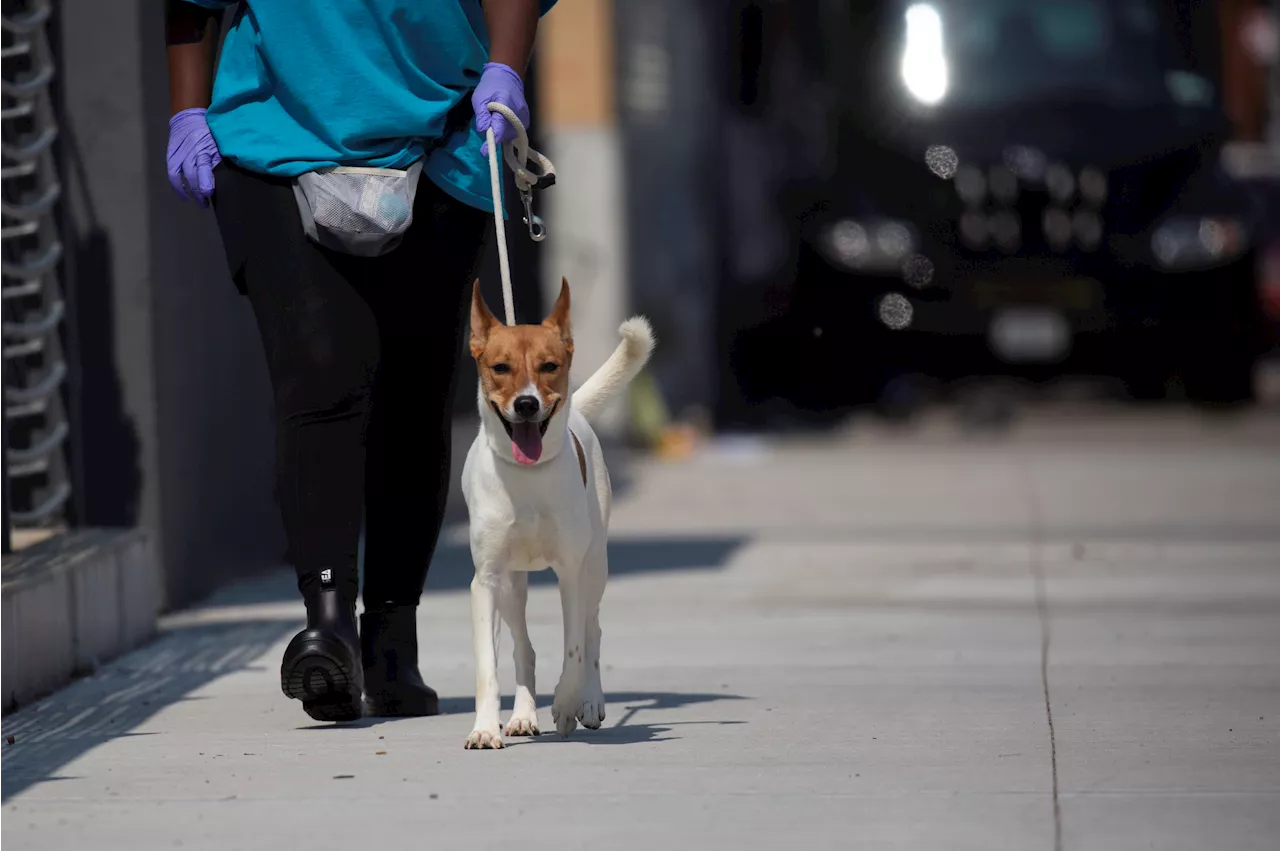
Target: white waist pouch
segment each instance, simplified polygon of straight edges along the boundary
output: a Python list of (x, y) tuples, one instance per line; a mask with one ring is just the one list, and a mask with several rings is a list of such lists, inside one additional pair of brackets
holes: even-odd
[(420, 159), (407, 170), (360, 167), (335, 167), (304, 173), (294, 179), (293, 188), (305, 233), (313, 241), (332, 250), (358, 256), (379, 256), (396, 248), (412, 223), (414, 202), (423, 163)]

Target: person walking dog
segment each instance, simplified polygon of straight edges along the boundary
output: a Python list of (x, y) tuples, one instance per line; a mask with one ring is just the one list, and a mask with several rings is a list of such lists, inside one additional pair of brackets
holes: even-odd
[[(465, 299), (492, 209), (484, 135), (491, 123), (499, 145), (515, 137), (510, 123), (486, 107), (496, 100), (530, 123), (522, 84), (540, 18), (556, 0), (371, 0), (249, 1), (237, 4), (213, 73), (220, 19), (233, 0), (166, 0), (166, 25), (171, 111), (167, 164), (169, 180), (180, 198), (214, 209), (232, 279), (253, 308), (265, 352), (274, 394), (278, 494), (288, 545), (307, 613), (306, 628), (291, 640), (281, 664), (282, 690), (316, 720), (340, 722), (370, 716), (427, 715), (438, 712), (438, 698), (418, 671), (417, 608), (440, 529), (450, 478), (451, 400)], [(357, 624), (357, 549), (364, 523), (363, 611)]]

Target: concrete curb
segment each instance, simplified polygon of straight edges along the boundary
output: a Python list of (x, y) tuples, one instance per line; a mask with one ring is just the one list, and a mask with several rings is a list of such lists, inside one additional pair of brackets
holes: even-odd
[(2, 645), (3, 709), (4, 713), (58, 688), (74, 677), (145, 642), (154, 634), (160, 605), (161, 577), (146, 536), (141, 530), (79, 529), (63, 533), (5, 558), (3, 565), (2, 618)]

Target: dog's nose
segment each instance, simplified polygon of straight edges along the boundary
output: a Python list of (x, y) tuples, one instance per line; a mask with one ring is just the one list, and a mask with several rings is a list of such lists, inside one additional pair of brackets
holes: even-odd
[(513, 405), (513, 409), (518, 416), (526, 418), (531, 418), (537, 415), (540, 407), (539, 401), (536, 397), (529, 395), (524, 395), (516, 398)]

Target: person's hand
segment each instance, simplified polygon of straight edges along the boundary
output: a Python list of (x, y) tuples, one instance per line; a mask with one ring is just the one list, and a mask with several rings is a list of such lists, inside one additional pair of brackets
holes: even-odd
[[(528, 107), (525, 100), (523, 82), (518, 74), (510, 67), (504, 64), (491, 62), (484, 65), (482, 76), (472, 96), (472, 104), (475, 115), (475, 127), (483, 138), (491, 125), (499, 147), (516, 138), (516, 132), (505, 117), (497, 113), (490, 112), (487, 105), (492, 102), (497, 102), (511, 109), (525, 127), (529, 126), (530, 120)], [(488, 144), (486, 139), (481, 148), (482, 155), (488, 156)]]
[(206, 122), (206, 110), (202, 108), (181, 110), (170, 118), (170, 134), (167, 152), (167, 167), (170, 183), (181, 199), (195, 201), (200, 207), (206, 207), (214, 189), (213, 169), (221, 162), (221, 155)]

